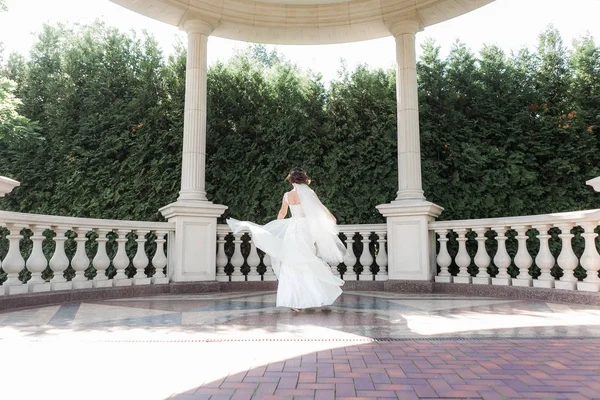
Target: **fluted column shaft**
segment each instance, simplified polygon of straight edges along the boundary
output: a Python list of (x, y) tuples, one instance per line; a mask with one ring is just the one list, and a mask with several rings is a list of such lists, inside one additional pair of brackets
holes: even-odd
[(399, 187), (396, 200), (424, 200), (421, 176), (421, 164), (418, 101), (418, 94), (416, 64), (415, 36), (420, 27), (418, 21), (404, 21), (393, 26), (390, 31), (394, 35), (396, 42), (397, 74), (396, 79), (397, 105), (398, 149), (398, 181)]
[(207, 45), (208, 37), (214, 28), (205, 22), (190, 19), (183, 24), (183, 28), (186, 32), (188, 37), (184, 118), (181, 189), (178, 200), (192, 200), (207, 201), (205, 187), (206, 141), (207, 65)]

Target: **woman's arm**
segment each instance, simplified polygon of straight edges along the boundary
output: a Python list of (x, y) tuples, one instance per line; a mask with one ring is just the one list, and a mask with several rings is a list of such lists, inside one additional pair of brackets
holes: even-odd
[(288, 204), (286, 198), (286, 197), (284, 194), (281, 207), (277, 217), (277, 219), (284, 219), (287, 215), (288, 208)]

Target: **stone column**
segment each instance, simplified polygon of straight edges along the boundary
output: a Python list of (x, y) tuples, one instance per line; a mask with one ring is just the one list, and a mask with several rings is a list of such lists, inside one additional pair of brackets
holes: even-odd
[(397, 73), (398, 161), (398, 190), (396, 199), (391, 203), (377, 206), (378, 210), (387, 218), (387, 230), (389, 255), (388, 271), (390, 280), (408, 280), (431, 281), (435, 274), (436, 262), (434, 233), (428, 230), (428, 223), (441, 214), (442, 208), (425, 200), (422, 188), (418, 106), (418, 97), (416, 67), (415, 35), (422, 28), (417, 18), (398, 22), (390, 27), (390, 31), (396, 39)]
[(206, 115), (207, 93), (207, 45), (208, 37), (213, 30), (212, 26), (200, 20), (187, 20), (182, 27), (186, 32), (188, 39), (187, 54), (184, 117), (181, 188), (178, 200), (195, 200), (206, 201), (205, 180), (206, 145)]
[(398, 146), (398, 175), (399, 189), (395, 200), (424, 200), (421, 176), (421, 161), (420, 146), (417, 75), (416, 68), (415, 34), (420, 30), (420, 24), (415, 20), (409, 20), (398, 23), (391, 28), (391, 32), (395, 38), (396, 44), (397, 76), (396, 75)]
[(175, 224), (175, 233), (169, 236), (169, 253), (168, 276), (174, 282), (207, 281), (216, 281), (216, 263), (217, 219), (228, 207), (207, 201), (205, 187), (206, 136), (207, 58), (207, 39), (214, 28), (212, 24), (191, 16), (182, 23), (181, 28), (186, 31), (188, 38), (188, 49), (186, 69), (186, 88), (185, 97), (181, 189), (177, 201), (160, 209), (164, 217)]

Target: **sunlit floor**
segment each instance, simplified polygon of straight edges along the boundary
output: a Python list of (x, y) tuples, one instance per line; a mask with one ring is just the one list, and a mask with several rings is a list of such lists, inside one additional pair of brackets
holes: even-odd
[(0, 399), (281, 399), (304, 398), (316, 399), (371, 398), (528, 398), (573, 399), (600, 398), (600, 307), (593, 306), (448, 295), (365, 292), (346, 292), (331, 306), (294, 313), (288, 309), (275, 307), (275, 295), (272, 291), (193, 295), (168, 295), (144, 298), (83, 302), (0, 313)]

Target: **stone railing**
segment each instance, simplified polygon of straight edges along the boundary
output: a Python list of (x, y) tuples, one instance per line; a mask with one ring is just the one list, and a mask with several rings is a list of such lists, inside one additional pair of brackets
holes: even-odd
[(600, 210), (585, 210), (585, 211), (518, 217), (433, 222), (429, 223), (429, 230), (435, 232), (439, 249), (436, 254), (438, 272), (435, 281), (449, 283), (506, 285), (600, 292), (600, 279), (598, 275), (600, 268), (600, 256), (597, 249), (596, 230), (600, 220)]
[[(343, 263), (339, 265), (331, 266), (332, 272), (347, 281), (366, 280), (373, 280), (382, 281), (388, 279), (387, 270), (386, 225), (381, 223), (373, 225), (342, 225), (338, 227), (340, 231), (340, 237), (346, 244), (348, 250)], [(249, 233), (243, 232), (233, 235), (227, 225), (219, 225), (217, 229), (217, 256), (216, 260), (217, 274), (217, 281), (225, 282), (232, 281), (275, 281), (276, 277), (272, 269), (270, 257), (259, 252), (252, 241)]]
[(6, 281), (0, 287), (0, 295), (6, 295), (63, 290), (135, 285), (164, 284), (169, 282), (166, 273), (168, 262), (165, 244), (169, 233), (176, 229), (173, 223), (110, 220), (64, 217), (0, 211), (0, 265), (6, 276), (1, 278)]

